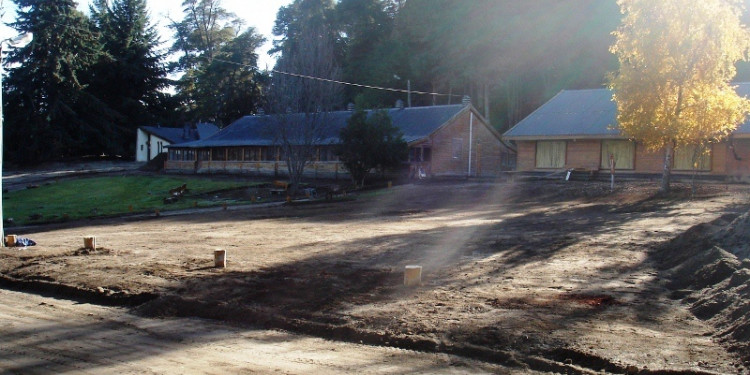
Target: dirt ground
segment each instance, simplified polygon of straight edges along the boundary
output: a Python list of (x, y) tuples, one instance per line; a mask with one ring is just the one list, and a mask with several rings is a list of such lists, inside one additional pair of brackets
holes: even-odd
[(296, 374), (394, 374), (459, 374), (466, 373), (489, 374), (509, 374), (511, 370), (495, 365), (449, 355), (337, 342), (275, 330), (251, 330), (194, 318), (145, 319), (131, 314), (122, 308), (101, 306), (4, 290), (0, 290), (0, 369), (2, 374), (172, 374), (273, 373)]
[[(701, 286), (674, 282), (696, 268), (674, 269), (683, 247), (697, 254), (708, 234), (689, 230), (719, 220), (730, 222), (750, 209), (750, 186), (702, 184), (691, 200), (688, 187), (677, 184), (672, 195), (655, 197), (655, 182), (623, 183), (611, 194), (608, 185), (591, 182), (534, 181), (521, 183), (451, 182), (405, 185), (378, 192), (363, 193), (353, 200), (198, 212), (177, 216), (83, 222), (78, 225), (37, 227), (19, 234), (36, 240), (37, 247), (0, 249), (0, 272), (6, 282), (32, 281), (62, 292), (84, 294), (103, 301), (139, 304), (133, 311), (147, 316), (212, 318), (255, 327), (281, 329), (330, 339), (456, 355), (516, 368), (567, 373), (744, 373), (750, 366), (750, 359), (714, 318), (695, 313)], [(423, 265), (423, 284), (415, 289), (402, 286), (405, 265)], [(228, 268), (213, 268), (213, 250), (227, 249)], [(80, 248), (85, 235), (96, 235), (99, 249), (91, 253)]]

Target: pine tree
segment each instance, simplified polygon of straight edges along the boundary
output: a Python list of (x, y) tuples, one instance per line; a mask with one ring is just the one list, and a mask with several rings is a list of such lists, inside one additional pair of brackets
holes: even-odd
[(72, 0), (14, 0), (18, 10), (18, 19), (10, 25), (20, 33), (33, 33), (33, 41), (26, 46), (10, 53), (7, 61), (11, 67), (7, 82), (8, 100), (6, 151), (9, 160), (27, 164), (73, 156), (106, 153), (110, 142), (108, 135), (112, 130), (113, 119), (117, 116), (95, 97), (86, 92), (86, 73), (97, 60), (100, 52), (96, 37), (90, 30), (86, 17), (76, 9), (76, 3)]
[(166, 103), (165, 94), (158, 91), (168, 85), (166, 66), (162, 63), (165, 57), (157, 52), (159, 44), (158, 34), (150, 22), (146, 7), (146, 0), (115, 0), (110, 7), (107, 0), (97, 0), (91, 7), (91, 20), (104, 52), (93, 70), (91, 92), (123, 116), (118, 128), (122, 133), (119, 149), (130, 150), (135, 143), (136, 127), (155, 123), (160, 114), (164, 112)]

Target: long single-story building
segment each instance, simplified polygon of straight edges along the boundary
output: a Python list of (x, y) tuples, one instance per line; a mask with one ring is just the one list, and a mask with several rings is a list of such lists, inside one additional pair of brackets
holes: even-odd
[(193, 125), (186, 125), (180, 128), (171, 127), (149, 126), (145, 126), (139, 127), (137, 131), (136, 162), (147, 162), (153, 159), (158, 155), (166, 151), (166, 147), (170, 145), (194, 141), (207, 138), (220, 130), (215, 125), (207, 123), (200, 123)]
[[(549, 172), (571, 169), (583, 169), (593, 171), (610, 170), (610, 153), (614, 156), (616, 173), (631, 174), (657, 174), (663, 172), (664, 150), (648, 151), (643, 145), (624, 136), (618, 128), (616, 118), (617, 110), (610, 89), (590, 89), (586, 90), (566, 90), (562, 91), (504, 134), (504, 139), (515, 142), (517, 150), (517, 171)], [(702, 175), (726, 176), (734, 180), (745, 180), (750, 174), (750, 119), (745, 123), (740, 125), (727, 140), (710, 145), (710, 150), (699, 158), (697, 172)], [(685, 146), (676, 149), (672, 167), (675, 174), (693, 174), (695, 147)], [(744, 96), (750, 95), (750, 83), (738, 83), (737, 92)]]
[[(495, 176), (505, 169), (511, 169), (515, 151), (503, 143), (500, 135), (479, 113), (471, 104), (438, 106), (405, 108), (399, 106), (387, 110), (394, 126), (400, 129), (409, 147), (409, 165), (411, 174), (417, 176)], [(288, 174), (278, 135), (279, 122), (284, 116), (268, 115), (254, 115), (241, 118), (207, 139), (170, 146), (168, 159), (165, 164), (165, 169), (170, 172), (195, 173), (236, 173), (278, 176)], [(338, 134), (352, 114), (352, 110), (325, 113), (325, 133), (317, 146), (317, 157), (305, 170), (305, 175), (324, 178), (341, 177), (348, 174), (334, 152), (335, 145), (339, 142)], [(304, 114), (283, 115), (298, 118)]]

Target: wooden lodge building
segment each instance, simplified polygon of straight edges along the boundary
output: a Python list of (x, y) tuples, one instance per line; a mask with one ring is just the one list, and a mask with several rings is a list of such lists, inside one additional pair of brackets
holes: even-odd
[[(405, 108), (401, 105), (387, 110), (394, 126), (400, 129), (409, 147), (409, 169), (411, 177), (446, 177), (495, 176), (503, 170), (512, 169), (515, 158), (514, 151), (501, 141), (501, 135), (493, 129), (471, 104)], [(280, 176), (288, 174), (285, 160), (278, 136), (279, 121), (285, 116), (299, 119), (305, 114), (289, 114), (284, 116), (270, 115), (245, 116), (208, 138), (168, 147), (169, 152), (165, 167), (167, 172), (190, 173), (229, 173)], [(334, 146), (339, 142), (338, 135), (353, 112), (349, 110), (325, 113), (325, 134), (317, 146), (317, 154), (315, 160), (305, 168), (305, 175), (318, 178), (336, 178), (349, 175), (334, 153)]]
[(137, 131), (136, 158), (136, 162), (148, 162), (155, 158), (160, 154), (166, 151), (168, 146), (175, 144), (184, 143), (206, 138), (216, 133), (219, 129), (214, 124), (204, 123), (200, 123), (193, 125), (186, 125), (180, 128), (176, 128), (155, 126), (145, 126), (139, 127)]
[[(616, 124), (616, 105), (612, 100), (612, 92), (606, 88), (585, 90), (564, 90), (558, 94), (504, 134), (504, 140), (514, 141), (517, 147), (517, 170), (524, 172), (542, 172), (546, 173), (563, 170), (578, 169), (595, 172), (602, 171), (610, 172), (609, 155), (614, 154), (616, 173), (634, 175), (663, 173), (664, 151), (650, 152), (640, 144), (622, 135)], [(697, 174), (706, 176), (725, 177), (731, 180), (746, 181), (750, 178), (750, 118), (725, 141), (711, 145), (709, 152), (698, 160)], [(677, 148), (673, 160), (673, 174), (693, 174), (694, 146)], [(739, 83), (736, 90), (743, 96), (750, 96), (750, 83)]]

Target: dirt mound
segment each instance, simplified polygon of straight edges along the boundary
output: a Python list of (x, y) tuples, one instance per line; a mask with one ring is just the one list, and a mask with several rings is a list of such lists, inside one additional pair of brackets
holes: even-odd
[(732, 350), (740, 354), (745, 361), (750, 361), (750, 261), (748, 257), (750, 250), (750, 212), (729, 221), (731, 216), (727, 215), (711, 223), (698, 225), (673, 240), (658, 255), (665, 269), (671, 267), (669, 271), (671, 280), (670, 287), (690, 305), (690, 309), (697, 318), (710, 322), (717, 330), (717, 338)]
[(717, 246), (719, 246), (734, 254), (740, 259), (746, 259), (750, 258), (750, 211), (737, 218), (728, 225), (715, 234), (713, 238)]

